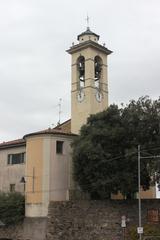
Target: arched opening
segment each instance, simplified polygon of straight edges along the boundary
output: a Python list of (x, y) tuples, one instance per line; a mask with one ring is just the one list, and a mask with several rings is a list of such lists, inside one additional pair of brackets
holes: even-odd
[(94, 60), (94, 68), (95, 74), (94, 78), (95, 82), (95, 87), (100, 90), (101, 85), (102, 71), (102, 59), (98, 56), (96, 56)]
[(77, 65), (78, 79), (78, 89), (80, 89), (84, 88), (85, 84), (85, 58), (82, 56), (80, 56), (77, 60)]

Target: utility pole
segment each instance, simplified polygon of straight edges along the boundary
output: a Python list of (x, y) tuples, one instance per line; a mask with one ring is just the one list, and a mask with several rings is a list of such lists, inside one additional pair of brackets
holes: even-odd
[(141, 149), (139, 144), (138, 146), (138, 211), (139, 215), (138, 213), (139, 217), (139, 227), (137, 228), (137, 232), (139, 235), (139, 240), (143, 239), (142, 238), (143, 230), (142, 223), (141, 208), (141, 159), (155, 159), (160, 158), (160, 155), (155, 155), (154, 157), (154, 155), (146, 157), (141, 157)]
[(140, 159), (141, 161), (140, 149), (140, 145), (138, 145), (138, 203), (139, 219), (139, 229), (138, 227), (139, 240), (143, 239), (142, 238), (142, 230), (141, 232), (142, 228), (141, 215), (141, 177), (140, 173), (141, 169), (141, 163)]

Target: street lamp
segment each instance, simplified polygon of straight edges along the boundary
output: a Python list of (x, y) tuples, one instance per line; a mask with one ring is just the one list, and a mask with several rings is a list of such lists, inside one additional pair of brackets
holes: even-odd
[(26, 182), (25, 177), (22, 177), (20, 181), (20, 183), (24, 184), (24, 193), (25, 191), (25, 186)]
[(26, 179), (24, 178), (28, 177), (32, 178), (32, 191), (34, 194), (35, 190), (35, 169), (33, 166), (33, 172), (32, 176), (27, 176), (23, 177), (25, 176), (21, 177), (20, 183), (23, 183), (24, 185), (24, 192), (25, 190)]

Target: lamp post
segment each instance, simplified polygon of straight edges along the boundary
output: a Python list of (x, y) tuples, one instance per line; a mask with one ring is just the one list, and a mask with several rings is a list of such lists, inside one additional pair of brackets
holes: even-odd
[(21, 178), (20, 183), (23, 183), (24, 185), (24, 192), (25, 190), (25, 186), (26, 182), (25, 177), (31, 177), (32, 179), (32, 191), (34, 194), (35, 190), (35, 169), (33, 166), (33, 175), (31, 176), (26, 176)]

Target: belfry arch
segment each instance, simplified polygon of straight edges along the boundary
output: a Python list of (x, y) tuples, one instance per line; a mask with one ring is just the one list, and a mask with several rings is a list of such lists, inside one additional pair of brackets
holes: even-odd
[(77, 81), (78, 79), (77, 84), (78, 82), (77, 86), (78, 91), (79, 90), (85, 87), (85, 60), (84, 56), (80, 56), (79, 58), (78, 56), (77, 63)]
[(101, 58), (100, 56), (99, 58), (98, 54), (96, 57), (95, 55), (94, 62), (94, 85), (99, 91), (101, 88), (101, 82), (103, 74), (102, 71), (103, 69), (102, 68), (103, 62)]

